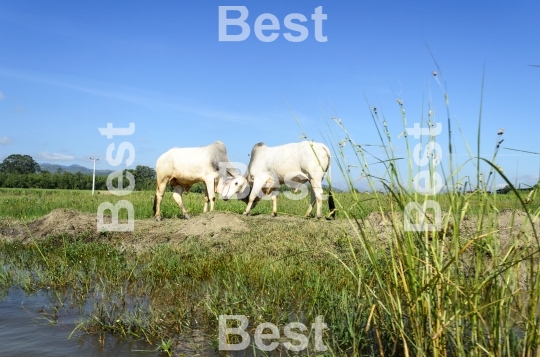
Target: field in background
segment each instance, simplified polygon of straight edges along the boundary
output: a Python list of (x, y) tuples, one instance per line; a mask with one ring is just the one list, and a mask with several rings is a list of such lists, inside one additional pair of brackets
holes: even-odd
[[(153, 210), (154, 192), (148, 191), (134, 191), (126, 196), (116, 196), (107, 191), (97, 191), (93, 197), (89, 191), (75, 190), (17, 189), (0, 188), (0, 218), (9, 218), (26, 221), (41, 217), (59, 208), (66, 208), (89, 213), (96, 213), (99, 205), (103, 202), (115, 203), (120, 200), (127, 199), (133, 204), (135, 211), (135, 219), (153, 218)], [(392, 208), (391, 202), (398, 203), (390, 195), (378, 193), (347, 193), (339, 192), (334, 194), (339, 209), (338, 218), (345, 218), (344, 212), (352, 213), (359, 218), (363, 218), (373, 212), (379, 211), (390, 212)], [(520, 203), (513, 191), (507, 194), (496, 194), (487, 195), (472, 193), (463, 195), (469, 206), (468, 214), (473, 214), (488, 203), (500, 210), (510, 210), (519, 209)], [(283, 214), (297, 216), (304, 216), (309, 203), (309, 195), (299, 200), (288, 199), (281, 193), (278, 197), (278, 214)], [(197, 215), (203, 212), (204, 196), (199, 193), (183, 194), (183, 202), (190, 215)], [(172, 197), (172, 192), (167, 192), (162, 202), (162, 218), (182, 218), (181, 211)], [(216, 198), (216, 210), (241, 214), (246, 208), (245, 203), (237, 200), (224, 201)], [(271, 213), (271, 200), (262, 200), (252, 211), (253, 215)], [(451, 199), (450, 194), (443, 194), (430, 198), (439, 202), (443, 211), (448, 211)], [(530, 210), (535, 211), (540, 207), (540, 201), (536, 200), (528, 204)], [(328, 202), (323, 201), (323, 215), (328, 214)], [(520, 197), (524, 200), (528, 197), (528, 192), (520, 192)], [(121, 212), (120, 217), (127, 218), (126, 212)], [(410, 197), (405, 203), (413, 201)]]

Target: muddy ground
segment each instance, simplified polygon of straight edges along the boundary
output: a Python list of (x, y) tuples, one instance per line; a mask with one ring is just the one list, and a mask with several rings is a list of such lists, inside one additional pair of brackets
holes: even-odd
[[(203, 241), (212, 242), (241, 240), (247, 236), (259, 239), (270, 239), (282, 236), (287, 239), (309, 240), (311, 245), (319, 237), (343, 237), (357, 234), (356, 223), (342, 219), (330, 221), (283, 215), (274, 218), (267, 215), (245, 216), (228, 212), (215, 212), (202, 214), (188, 219), (166, 219), (158, 223), (154, 219), (135, 220), (134, 232), (97, 232), (97, 215), (66, 209), (57, 209), (44, 217), (24, 223), (8, 219), (0, 219), (0, 239), (9, 241), (18, 240), (25, 243), (51, 236), (64, 234), (73, 237), (78, 236), (87, 241), (99, 241), (116, 242), (123, 248), (131, 248), (137, 251), (141, 251), (163, 243), (180, 244), (190, 237)], [(478, 232), (478, 217), (474, 216), (466, 217), (462, 220), (460, 237), (464, 242), (480, 235), (496, 231), (503, 248), (510, 245), (517, 239), (529, 247), (536, 241), (529, 239), (533, 236), (531, 223), (526, 223), (526, 215), (522, 212), (503, 211), (499, 215), (497, 223), (484, 217), (483, 228)], [(392, 221), (403, 222), (401, 215), (393, 216), (376, 212), (370, 214), (364, 221), (369, 237), (385, 245), (395, 236), (394, 228), (403, 231), (403, 223), (392, 225)], [(443, 230), (433, 235), (439, 239), (450, 239), (454, 228), (443, 219)], [(540, 233), (540, 219), (535, 220), (535, 229)]]

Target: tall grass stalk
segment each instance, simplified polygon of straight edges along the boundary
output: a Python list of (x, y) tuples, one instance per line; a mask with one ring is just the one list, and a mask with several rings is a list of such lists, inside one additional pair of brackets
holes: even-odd
[[(377, 163), (385, 167), (385, 175), (378, 179), (369, 171), (374, 165), (366, 159), (370, 155), (363, 146), (355, 141), (341, 120), (334, 120), (342, 130), (345, 136), (336, 149), (339, 168), (350, 186), (354, 182), (347, 167), (351, 164), (345, 160), (347, 144), (351, 148), (380, 208), (389, 206), (389, 214), (380, 216), (382, 220), (388, 220), (392, 233), (387, 236), (382, 235), (366, 220), (361, 208), (362, 200), (357, 196), (351, 195), (356, 200), (350, 208), (342, 211), (355, 231), (355, 239), (360, 242), (361, 251), (352, 251), (354, 264), (345, 264), (346, 269), (357, 284), (357, 298), (371, 307), (365, 331), (374, 333), (378, 355), (431, 356), (518, 356), (530, 356), (539, 354), (540, 325), (538, 308), (540, 300), (539, 271), (540, 245), (534, 223), (538, 218), (540, 211), (532, 205), (538, 186), (524, 199), (497, 165), (496, 160), (502, 133), (498, 132), (496, 148), (491, 159), (480, 157), (480, 145), (482, 109), (479, 116), (477, 157), (471, 156), (468, 162), (476, 164), (477, 176), (476, 188), (472, 194), (465, 191), (468, 183), (460, 174), (465, 165), (455, 167), (448, 95), (445, 82), (441, 83), (436, 73), (436, 81), (442, 89), (447, 116), (448, 148), (447, 172), (434, 160), (442, 160), (430, 154), (428, 170), (432, 188), (438, 171), (442, 171), (448, 193), (429, 192), (422, 194), (411, 190), (413, 159), (406, 129), (408, 124), (402, 100), (397, 101), (404, 128), (403, 135), (408, 156), (408, 177), (402, 177), (398, 168), (400, 159), (395, 151), (387, 121), (368, 102), (385, 157), (376, 159)], [(428, 200), (439, 202), (443, 210), (442, 226), (434, 230), (417, 232), (404, 230), (404, 208), (410, 202), (418, 202), (424, 211)], [(508, 242), (502, 242), (502, 238), (505, 228), (499, 224), (501, 195), (496, 195), (493, 180), (496, 175), (502, 178), (515, 194)], [(468, 237), (462, 229), (467, 219), (475, 219), (477, 223), (474, 234)], [(515, 215), (525, 216), (520, 232), (513, 231)], [(390, 194), (391, 202), (383, 203), (386, 197), (376, 189), (382, 186)], [(427, 117), (427, 127), (434, 127), (434, 115), (430, 108)], [(435, 213), (431, 210), (425, 213), (430, 223), (434, 223)], [(489, 169), (489, 175), (483, 179), (482, 164)], [(435, 143), (437, 138), (431, 134), (426, 142)]]

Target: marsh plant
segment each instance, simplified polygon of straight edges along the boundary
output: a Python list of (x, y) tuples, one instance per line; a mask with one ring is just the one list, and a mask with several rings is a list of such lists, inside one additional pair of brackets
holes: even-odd
[[(465, 142), (470, 159), (459, 165), (455, 162), (455, 144), (445, 83), (435, 71), (434, 76), (442, 91), (447, 119), (437, 123), (431, 104), (426, 118), (421, 118), (419, 127), (426, 129), (420, 137), (421, 152), (413, 148), (418, 142), (411, 134), (413, 127), (408, 122), (404, 102), (398, 99), (397, 106), (403, 122), (399, 145), (406, 148), (406, 156), (399, 158), (388, 123), (373, 106), (368, 104), (384, 155), (383, 159), (374, 157), (370, 147), (357, 143), (347, 130), (344, 121), (334, 118), (344, 137), (334, 148), (338, 156), (338, 165), (351, 190), (353, 205), (341, 205), (340, 213), (355, 230), (350, 239), (351, 247), (360, 242), (361, 251), (351, 250), (355, 264), (342, 263), (357, 287), (356, 298), (368, 313), (363, 322), (358, 324), (355, 333), (370, 338), (371, 354), (385, 356), (530, 356), (539, 354), (540, 332), (538, 304), (540, 298), (538, 261), (540, 257), (537, 224), (540, 209), (529, 204), (536, 200), (538, 185), (523, 198), (496, 162), (504, 130), (493, 130), (496, 141), (493, 156), (489, 158), (480, 157), (481, 107), (478, 122), (478, 150), (474, 154)], [(353, 165), (361, 168), (361, 177), (369, 183), (383, 220), (389, 225), (384, 236), (366, 219), (363, 210), (365, 198), (352, 189), (356, 180), (348, 169)], [(505, 195), (497, 195), (495, 179), (501, 179), (511, 190), (516, 204), (511, 211), (509, 222), (501, 222), (502, 211), (500, 204)], [(424, 230), (408, 230), (404, 210), (411, 201), (421, 210), (412, 216), (413, 223), (424, 223)], [(448, 149), (441, 151), (437, 139), (439, 126), (444, 126), (448, 139)], [(476, 183), (460, 177), (467, 165), (473, 165), (477, 173)], [(421, 176), (421, 170), (427, 170), (423, 184), (413, 180)], [(424, 154), (426, 166), (415, 165), (421, 158)], [(374, 167), (383, 168), (383, 175), (373, 173)], [(441, 210), (427, 208), (433, 201)], [(391, 199), (390, 205), (385, 201), (389, 195)]]

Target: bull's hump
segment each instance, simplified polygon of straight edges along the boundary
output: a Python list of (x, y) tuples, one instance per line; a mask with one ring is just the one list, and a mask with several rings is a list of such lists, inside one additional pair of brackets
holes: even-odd
[(216, 149), (213, 150), (217, 150), (219, 152), (227, 154), (226, 153), (226, 147), (224, 143), (220, 141), (216, 141), (210, 146), (212, 146)]
[(253, 158), (257, 152), (264, 148), (266, 148), (266, 146), (263, 142), (259, 142), (253, 146), (251, 154), (251, 158), (253, 159)]

